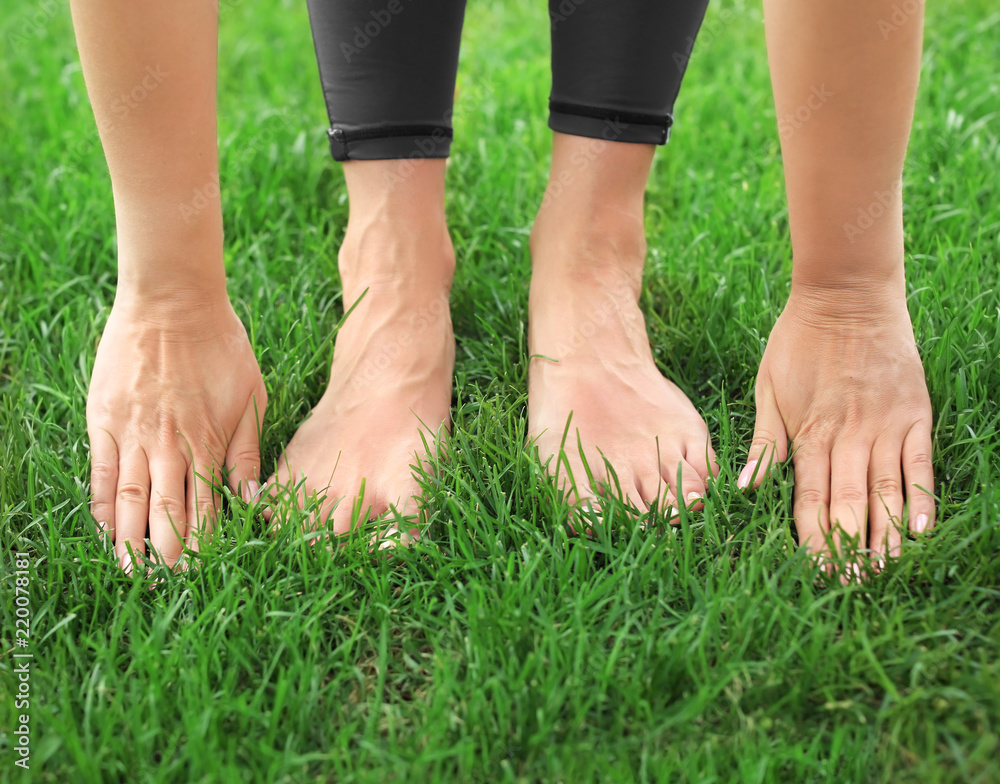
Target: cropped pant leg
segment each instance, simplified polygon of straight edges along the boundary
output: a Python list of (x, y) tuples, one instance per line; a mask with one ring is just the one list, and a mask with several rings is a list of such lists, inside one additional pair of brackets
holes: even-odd
[[(443, 158), (450, 154), (454, 92), (465, 0), (308, 0), (310, 19), (330, 125), (329, 136), (332, 155), (337, 161), (420, 157)], [(549, 124), (553, 131), (622, 142), (665, 144), (673, 121), (673, 107), (709, 0), (549, 0), (552, 47), (552, 88), (549, 105)]]
[(708, 0), (549, 0), (552, 47), (552, 86), (549, 105), (549, 127), (562, 133), (622, 142), (665, 144), (673, 121), (673, 109), (691, 52), (706, 11)]
[(330, 124), (329, 136), (332, 156), (337, 161), (420, 157), (443, 158), (449, 154), (452, 137), (452, 111), (465, 0), (308, 0), (310, 22)]

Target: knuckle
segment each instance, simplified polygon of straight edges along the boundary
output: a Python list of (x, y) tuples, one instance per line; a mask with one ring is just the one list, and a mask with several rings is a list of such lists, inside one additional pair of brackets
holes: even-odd
[(207, 493), (205, 498), (200, 495), (195, 505), (195, 509), (198, 523), (203, 522), (214, 518), (216, 507), (215, 500), (212, 493)]
[(124, 555), (128, 553), (128, 548), (130, 545), (133, 552), (144, 552), (145, 540), (143, 537), (134, 535), (127, 535), (118, 539), (116, 543), (116, 552), (120, 555)]
[(796, 498), (797, 502), (806, 507), (815, 507), (825, 505), (826, 501), (825, 494), (818, 488), (807, 487), (807, 488), (796, 489)]
[(907, 462), (912, 468), (925, 469), (929, 470), (932, 466), (932, 461), (930, 453), (924, 450), (919, 450), (907, 456)]
[(836, 495), (836, 501), (848, 504), (865, 504), (868, 500), (868, 494), (867, 489), (857, 484), (845, 484), (838, 487)]
[(136, 483), (126, 483), (119, 486), (117, 492), (117, 497), (119, 501), (132, 504), (141, 504), (148, 505), (149, 501), (149, 489), (143, 485)]
[(101, 460), (93, 460), (91, 468), (91, 482), (95, 484), (112, 480), (117, 477), (118, 469), (118, 465), (109, 461)]
[(112, 520), (114, 511), (114, 504), (106, 500), (93, 500), (90, 506), (92, 516), (99, 522), (108, 523)]
[(900, 479), (893, 477), (881, 477), (873, 480), (870, 487), (870, 495), (877, 497), (894, 497), (902, 495), (902, 489)]
[(242, 450), (231, 456), (230, 463), (238, 467), (256, 467), (259, 461), (259, 457), (256, 450)]
[(173, 497), (161, 495), (154, 500), (151, 506), (151, 511), (176, 521), (183, 521), (185, 513), (185, 507), (182, 501)]

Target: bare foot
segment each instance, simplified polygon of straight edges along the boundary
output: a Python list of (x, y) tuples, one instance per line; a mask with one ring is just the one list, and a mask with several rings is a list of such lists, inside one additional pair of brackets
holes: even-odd
[[(532, 235), (533, 272), (529, 305), (529, 432), (539, 449), (539, 457), (568, 489), (570, 472), (577, 490), (569, 495), (571, 503), (599, 506), (599, 496), (616, 489), (605, 467), (605, 457), (615, 471), (623, 496), (642, 511), (658, 498), (661, 508), (678, 506), (678, 495), (688, 508), (700, 508), (708, 477), (718, 471), (706, 424), (682, 391), (660, 373), (655, 364), (638, 302), (645, 251), (641, 220), (628, 222), (624, 228), (603, 228), (596, 223), (573, 228), (539, 218)], [(580, 443), (595, 482), (589, 483), (579, 448)], [(565, 432), (565, 459), (559, 458)]]
[[(785, 461), (791, 438), (796, 481), (794, 511), (800, 542), (816, 553), (827, 552), (826, 536), (831, 533), (833, 548), (840, 550), (843, 535), (858, 536), (861, 548), (869, 547), (876, 556), (900, 554), (902, 537), (897, 524), (919, 533), (933, 526), (935, 510), (931, 456), (931, 406), (900, 279), (882, 287), (795, 287), (771, 334), (759, 370), (756, 386), (757, 420), (747, 465), (740, 477), (739, 486), (759, 485), (771, 460)], [(904, 520), (904, 497), (910, 504)]]
[(210, 532), (220, 499), (211, 486), (221, 480), (223, 464), (229, 471), (229, 484), (237, 494), (248, 500), (259, 480), (259, 424), (263, 421), (267, 400), (261, 373), (244, 329), (223, 292), (207, 300), (193, 294), (172, 300), (153, 301), (130, 299), (120, 291), (98, 348), (88, 396), (87, 418), (92, 460), (92, 514), (112, 539), (122, 568), (132, 571), (126, 544), (143, 554), (148, 524), (150, 545), (169, 567), (178, 562), (184, 544), (197, 551), (196, 531)]
[[(391, 509), (415, 521), (421, 491), (412, 467), (428, 460), (438, 438), (448, 429), (455, 350), (448, 300), (454, 266), (454, 253), (444, 225), (421, 219), (409, 225), (398, 215), (396, 220), (351, 224), (340, 253), (345, 309), (362, 297), (337, 334), (330, 381), (327, 390), (287, 446), (268, 484), (272, 501), (267, 516), (280, 509), (281, 491), (303, 482), (293, 501), (302, 506), (312, 497), (319, 501), (313, 525), (331, 527), (336, 534), (348, 532), (353, 524), (377, 518)], [(401, 540), (419, 535), (415, 527), (402, 532)]]

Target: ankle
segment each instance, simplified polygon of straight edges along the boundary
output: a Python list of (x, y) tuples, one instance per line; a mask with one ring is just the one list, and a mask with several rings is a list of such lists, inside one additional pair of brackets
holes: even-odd
[(605, 209), (596, 214), (577, 213), (569, 216), (541, 210), (531, 233), (529, 243), (531, 250), (533, 275), (545, 278), (553, 276), (568, 284), (596, 284), (614, 289), (625, 286), (636, 300), (640, 292), (647, 245), (641, 214), (636, 216), (627, 212)]
[(388, 288), (399, 291), (403, 296), (418, 297), (425, 293), (437, 296), (443, 288), (450, 289), (456, 265), (454, 249), (445, 225), (434, 220), (412, 224), (378, 220), (361, 225), (357, 222), (349, 226), (338, 255), (338, 266), (346, 302), (350, 295), (359, 296), (365, 287)]

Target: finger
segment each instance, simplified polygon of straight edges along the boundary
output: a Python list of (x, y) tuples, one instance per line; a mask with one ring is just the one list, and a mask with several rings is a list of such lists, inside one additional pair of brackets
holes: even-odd
[(94, 428), (90, 434), (91, 464), (91, 512), (101, 530), (111, 537), (113, 543), (115, 538), (115, 512), (119, 470), (119, 457), (117, 445), (113, 437), (104, 428)]
[(772, 466), (787, 459), (788, 439), (784, 423), (771, 390), (763, 388), (758, 382), (756, 397), (757, 410), (754, 433), (746, 463), (738, 478), (737, 487), (743, 489), (752, 486), (757, 489)]
[(188, 547), (195, 552), (199, 552), (199, 542), (212, 533), (216, 516), (221, 503), (221, 495), (214, 490), (220, 484), (221, 467), (206, 451), (194, 454), (194, 461), (188, 470), (186, 479), (187, 495)]
[(116, 494), (115, 510), (116, 528), (116, 554), (123, 569), (128, 573), (132, 572), (134, 563), (128, 552), (129, 543), (134, 553), (145, 553), (145, 539), (149, 515), (150, 481), (148, 459), (142, 448), (136, 448), (123, 456), (119, 464), (119, 478)]
[(793, 507), (800, 545), (805, 545), (813, 554), (821, 554), (827, 551), (826, 534), (829, 529), (828, 508), (830, 497), (830, 466), (829, 453), (825, 444), (816, 443), (804, 445), (793, 453), (793, 463), (795, 471), (794, 502)]
[(172, 568), (181, 554), (187, 531), (186, 483), (187, 463), (178, 452), (173, 455), (151, 458), (149, 466), (151, 487), (149, 521), (149, 536), (151, 549), (157, 553), (162, 563)]
[(871, 454), (870, 444), (847, 443), (843, 440), (835, 444), (830, 457), (831, 465), (829, 521), (833, 544), (841, 555), (849, 537), (857, 540), (857, 549), (865, 549), (867, 541), (868, 466)]
[(227, 451), (226, 464), (228, 470), (228, 481), (233, 492), (247, 503), (251, 503), (254, 496), (260, 489), (260, 443), (259, 436), (267, 402), (266, 392), (262, 385), (251, 398), (232, 437)]
[(894, 440), (885, 439), (876, 443), (872, 451), (868, 478), (870, 535), (872, 552), (891, 557), (899, 557), (901, 549), (901, 534), (899, 530), (904, 504), (900, 456), (903, 444)]
[(902, 457), (903, 472), (906, 483), (906, 493), (909, 504), (909, 529), (915, 533), (921, 533), (932, 528), (935, 523), (934, 477), (933, 472), (931, 435), (929, 422), (921, 420), (910, 429), (903, 442)]

